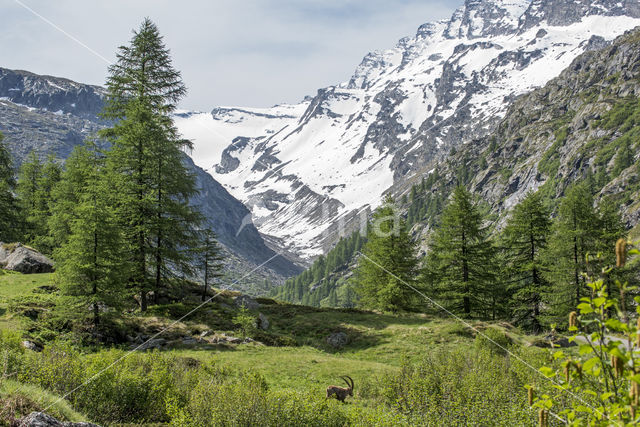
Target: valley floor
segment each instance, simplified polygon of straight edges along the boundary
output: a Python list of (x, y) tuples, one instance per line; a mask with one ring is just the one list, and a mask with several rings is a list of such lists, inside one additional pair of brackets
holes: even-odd
[[(252, 331), (253, 342), (231, 343), (240, 333), (232, 320), (239, 313), (233, 302), (236, 293), (225, 293), (180, 322), (172, 324), (199, 303), (196, 295), (184, 302), (153, 306), (145, 316), (135, 313), (129, 314), (118, 327), (124, 340), (109, 347), (79, 346), (66, 336), (59, 337), (45, 325), (49, 311), (59, 297), (52, 286), (52, 275), (3, 274), (0, 278), (0, 338), (4, 337), (3, 346), (14, 351), (5, 350), (4, 372), (15, 370), (16, 375), (0, 383), (0, 414), (6, 420), (27, 414), (32, 410), (47, 408), (50, 413), (70, 421), (85, 417), (103, 424), (118, 422), (159, 422), (189, 425), (197, 425), (197, 399), (189, 393), (202, 385), (176, 366), (195, 366), (199, 376), (208, 375), (221, 387), (247, 387), (235, 393), (250, 393), (253, 388), (264, 388), (263, 402), (281, 401), (280, 393), (284, 393), (285, 401), (303, 399), (301, 405), (329, 418), (310, 418), (311, 425), (397, 425), (402, 424), (445, 425), (460, 415), (444, 416), (439, 411), (460, 412), (468, 405), (481, 405), (490, 411), (497, 404), (503, 408), (505, 418), (486, 419), (487, 424), (513, 425), (514, 420), (533, 423), (535, 418), (526, 406), (524, 382), (535, 375), (524, 368), (513, 371), (505, 355), (478, 355), (478, 341), (470, 330), (452, 320), (425, 314), (390, 315), (352, 310), (322, 309), (284, 304), (265, 298), (256, 299), (261, 304), (252, 314), (260, 313), (268, 319), (269, 329)], [(60, 348), (64, 348), (65, 365), (74, 366), (78, 361), (78, 382), (121, 357), (127, 358), (104, 374), (114, 384), (106, 396), (127, 391), (132, 385), (124, 379), (130, 377), (138, 381), (138, 369), (154, 371), (159, 365), (168, 368), (167, 373), (173, 382), (158, 413), (124, 415), (115, 407), (111, 421), (77, 395), (58, 401), (50, 397), (72, 390), (74, 382), (61, 386), (67, 380), (61, 377), (53, 383), (41, 375), (59, 376)], [(332, 384), (343, 386), (342, 375), (348, 375), (355, 380), (354, 397), (347, 399), (348, 406), (325, 400), (325, 388)], [(459, 394), (462, 401), (455, 403), (447, 393), (459, 386), (444, 377), (437, 391), (432, 384), (434, 376), (448, 376), (454, 372), (463, 381), (495, 383)], [(533, 340), (506, 324), (488, 324), (474, 320), (476, 328), (496, 331), (521, 352), (521, 344)], [(158, 337), (163, 340), (156, 350), (129, 355), (133, 338), (144, 339), (174, 324)], [(16, 348), (15, 344), (27, 340), (46, 348), (42, 353)], [(172, 414), (170, 394), (191, 402)], [(265, 424), (303, 425), (293, 418), (289, 421), (280, 414), (277, 420), (264, 420)], [(331, 335), (343, 333), (347, 341), (337, 348), (327, 342)], [(532, 360), (548, 354), (548, 350), (530, 348)], [(487, 387), (502, 387), (495, 397), (487, 397)], [(220, 424), (243, 424), (240, 418), (225, 418)], [(98, 385), (81, 386), (90, 395)], [(180, 382), (195, 381), (195, 385), (181, 388)], [(488, 417), (481, 409), (476, 417)], [(261, 379), (245, 380), (255, 374)], [(505, 378), (490, 379), (503, 373)], [(244, 414), (251, 409), (237, 409)], [(407, 396), (418, 392), (424, 396)]]

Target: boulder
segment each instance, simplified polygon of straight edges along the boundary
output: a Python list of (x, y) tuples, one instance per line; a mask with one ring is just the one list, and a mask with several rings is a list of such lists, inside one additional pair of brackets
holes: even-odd
[(270, 324), (269, 320), (268, 319), (263, 313), (259, 313), (258, 318), (258, 327), (263, 330), (267, 330), (269, 328)]
[(349, 341), (349, 339), (346, 333), (342, 332), (338, 332), (332, 334), (327, 337), (327, 343), (332, 347), (338, 349), (340, 349), (347, 345)]
[(530, 345), (543, 348), (564, 348), (576, 346), (578, 345), (575, 342), (569, 341), (569, 339), (565, 337), (559, 337), (553, 334), (549, 334), (549, 335), (539, 338), (532, 342)]
[(141, 351), (151, 350), (156, 349), (160, 349), (164, 346), (165, 346), (167, 342), (164, 338), (155, 338), (157, 339), (152, 339), (145, 342), (141, 344), (136, 345), (136, 344), (132, 345), (132, 349), (135, 349)]
[(244, 307), (250, 310), (254, 310), (258, 308), (260, 306), (258, 302), (254, 299), (247, 295), (240, 295), (235, 297), (234, 297), (233, 301), (235, 306), (238, 307)]
[(196, 345), (198, 342), (195, 338), (191, 337), (183, 337), (181, 343), (182, 345), (193, 346), (191, 345)]
[(41, 412), (34, 412), (20, 420), (18, 426), (21, 427), (101, 427), (96, 424), (83, 422), (77, 423), (65, 422), (61, 422), (49, 415), (45, 413)]
[(26, 274), (41, 273), (49, 273), (53, 271), (53, 261), (32, 248), (18, 244), (0, 244), (0, 263), (5, 269)]
[(33, 351), (38, 352), (40, 352), (44, 349), (40, 345), (31, 341), (27, 340), (21, 342), (21, 344), (23, 348)]

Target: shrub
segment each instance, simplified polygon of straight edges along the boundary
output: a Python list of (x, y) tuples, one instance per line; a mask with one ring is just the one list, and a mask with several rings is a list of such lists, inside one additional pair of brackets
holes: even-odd
[(525, 397), (521, 392), (529, 376), (522, 378), (512, 372), (512, 365), (507, 358), (484, 351), (469, 352), (465, 347), (454, 350), (442, 351), (429, 356), (420, 363), (412, 365), (405, 365), (400, 373), (384, 378), (380, 381), (378, 391), (384, 398), (387, 405), (417, 424), (456, 425), (486, 425), (488, 420), (497, 425), (524, 425), (530, 423), (530, 416)]
[(495, 354), (505, 355), (511, 346), (512, 342), (510, 338), (506, 335), (504, 331), (490, 327), (477, 334), (475, 340), (475, 348), (480, 351), (488, 351)]

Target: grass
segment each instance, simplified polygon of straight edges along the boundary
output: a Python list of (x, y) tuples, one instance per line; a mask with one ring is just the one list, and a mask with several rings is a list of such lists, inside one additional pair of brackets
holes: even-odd
[(17, 419), (21, 417), (25, 416), (34, 411), (41, 411), (46, 408), (48, 413), (61, 421), (78, 422), (88, 421), (86, 417), (72, 409), (71, 405), (65, 400), (60, 400), (59, 396), (51, 393), (39, 387), (27, 384), (20, 383), (10, 380), (0, 380), (0, 423), (4, 420), (11, 418)]
[(20, 330), (23, 326), (23, 319), (10, 314), (7, 309), (9, 300), (16, 297), (30, 294), (39, 287), (50, 285), (52, 281), (52, 274), (48, 273), (27, 275), (3, 270), (0, 270), (0, 330)]
[(3, 300), (28, 293), (41, 286), (50, 285), (53, 278), (51, 273), (35, 274), (26, 275), (24, 274), (1, 270), (0, 277), (0, 303), (1, 305)]
[[(373, 414), (381, 410), (381, 386), (387, 379), (402, 376), (406, 366), (418, 366), (428, 357), (436, 352), (471, 354), (475, 345), (474, 337), (469, 329), (453, 320), (432, 314), (382, 314), (350, 309), (328, 309), (291, 305), (264, 298), (260, 299), (261, 307), (251, 314), (263, 313), (271, 324), (267, 331), (258, 331), (253, 338), (271, 345), (253, 343), (237, 345), (216, 344), (180, 345), (184, 336), (197, 336), (204, 331), (213, 334), (241, 335), (231, 320), (238, 313), (232, 302), (233, 293), (226, 292), (209, 304), (177, 324), (161, 336), (173, 344), (161, 351), (164, 355), (195, 359), (204, 364), (240, 372), (251, 371), (261, 375), (271, 391), (310, 396), (323, 402), (327, 385), (343, 385), (340, 376), (349, 375), (355, 380), (355, 396), (344, 409)], [(0, 328), (11, 329), (29, 338), (33, 328), (41, 323), (6, 311), (7, 300), (32, 298), (43, 303), (52, 298), (37, 288), (51, 283), (51, 274), (33, 275), (5, 274), (0, 277), (0, 307), (6, 307), (0, 315)], [(135, 312), (126, 315), (122, 322), (132, 336), (157, 333), (199, 304), (199, 299), (187, 294), (180, 302), (151, 307), (146, 314)], [(26, 396), (16, 396), (17, 384), (6, 380), (0, 394), (8, 406), (21, 407), (25, 410), (45, 407), (56, 396), (30, 385)], [(475, 327), (501, 329), (515, 342), (525, 343), (524, 335), (508, 325), (496, 325), (470, 320)], [(64, 402), (50, 413), (56, 417), (71, 421), (83, 418), (72, 411), (68, 403)], [(350, 341), (342, 348), (336, 349), (328, 344), (327, 337), (336, 332), (344, 332)], [(81, 353), (98, 351), (95, 357), (108, 357), (109, 351), (100, 347), (81, 349)], [(132, 374), (124, 363), (117, 372), (125, 376)], [(127, 350), (131, 344), (121, 344), (120, 349)], [(90, 354), (81, 357), (91, 361), (94, 356)], [(92, 414), (90, 410), (82, 407), (85, 413)]]

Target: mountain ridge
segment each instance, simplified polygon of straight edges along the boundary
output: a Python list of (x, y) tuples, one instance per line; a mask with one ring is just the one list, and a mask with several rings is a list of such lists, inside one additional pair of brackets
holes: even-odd
[(640, 11), (633, 2), (548, 0), (468, 0), (449, 19), (421, 25), (414, 37), (402, 38), (394, 48), (366, 55), (350, 79), (344, 83), (320, 89), (314, 97), (293, 105), (278, 105), (270, 109), (228, 108), (210, 113), (188, 113), (176, 122), (180, 130), (195, 141), (194, 158), (251, 210), (257, 227), (261, 232), (303, 258), (312, 258), (329, 249), (339, 237), (360, 226), (361, 217), (379, 204), (383, 194), (400, 186), (422, 170), (436, 165), (448, 156), (451, 149), (484, 137), (492, 131), (518, 96), (543, 85), (558, 74), (583, 52), (603, 47), (626, 30), (640, 25)]

